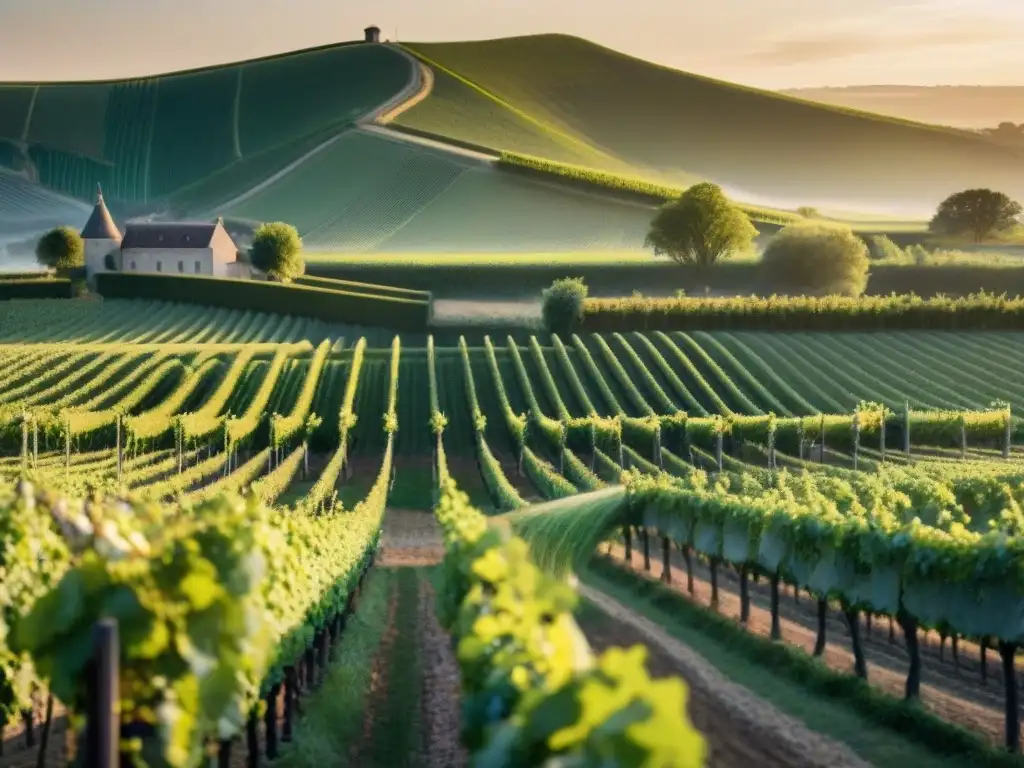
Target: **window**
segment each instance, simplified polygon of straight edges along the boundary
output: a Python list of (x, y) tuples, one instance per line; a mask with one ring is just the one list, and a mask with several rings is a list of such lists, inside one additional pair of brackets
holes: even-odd
[(131, 260), (130, 265), (130, 269), (133, 271), (137, 270), (136, 269), (136, 264), (135, 260)]
[(194, 263), (195, 274), (199, 274), (201, 271), (201, 262), (197, 260)]
[(162, 272), (162, 262), (157, 260), (156, 265), (156, 271), (158, 272)]
[(178, 265), (178, 272), (180, 273), (184, 273), (184, 262), (179, 260)]

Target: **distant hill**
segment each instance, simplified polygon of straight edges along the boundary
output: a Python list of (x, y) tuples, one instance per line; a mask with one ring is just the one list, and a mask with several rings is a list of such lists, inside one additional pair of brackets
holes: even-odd
[[(576, 38), (558, 34), (459, 43), (405, 44), (406, 48), (448, 75), (437, 94), (446, 108), (428, 98), (399, 117), (398, 123), (467, 141), (612, 170), (627, 168), (646, 179), (685, 184), (702, 177), (720, 183), (740, 200), (784, 207), (803, 205), (926, 215), (948, 193), (975, 185), (993, 186), (1024, 198), (1024, 154), (964, 131), (945, 129), (817, 104), (658, 66)], [(496, 135), (494, 114), (496, 105), (514, 125)]]
[[(0, 83), (0, 238), (20, 238), (58, 222), (80, 225), (99, 181), (116, 217), (228, 218), (241, 228), (275, 218), (295, 222), (309, 249), (324, 252), (639, 251), (655, 204), (505, 170), (493, 160), (503, 150), (680, 187), (702, 179), (717, 181), (740, 202), (786, 208), (807, 204), (891, 231), (899, 217), (928, 215), (945, 194), (975, 185), (993, 186), (1024, 200), (1024, 144), (1000, 142), (963, 130), (935, 127), (816, 103), (668, 69), (565, 35), (542, 35), (463, 43), (389, 45), (339, 44), (262, 59), (149, 78), (93, 83)], [(396, 115), (395, 132), (370, 124), (382, 112)]]
[(131, 204), (159, 202), (230, 168), (245, 190), (247, 181), (275, 170), (310, 149), (310, 142), (326, 131), (338, 131), (399, 93), (409, 83), (412, 68), (407, 57), (390, 47), (342, 44), (255, 60), (144, 79), (56, 84), (0, 83), (0, 164), (55, 191), (89, 200), (100, 182), (108, 199)]
[(870, 85), (860, 86), (788, 89), (779, 93), (814, 101), (928, 123), (966, 128), (993, 128), (1002, 122), (1024, 123), (1024, 86), (940, 86)]

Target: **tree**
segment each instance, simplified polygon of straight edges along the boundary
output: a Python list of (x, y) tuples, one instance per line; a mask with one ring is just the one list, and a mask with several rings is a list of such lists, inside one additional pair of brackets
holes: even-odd
[(562, 334), (571, 333), (583, 319), (583, 303), (589, 293), (587, 287), (581, 278), (567, 278), (554, 281), (550, 287), (545, 289), (542, 294), (542, 314), (545, 328), (551, 333)]
[(36, 255), (38, 263), (43, 266), (60, 271), (73, 269), (84, 266), (84, 242), (76, 230), (67, 226), (60, 226), (48, 232), (41, 237), (36, 247)]
[(295, 227), (282, 222), (261, 224), (254, 232), (250, 255), (252, 264), (258, 269), (283, 282), (289, 282), (296, 277), (304, 274), (304, 262), (302, 256), (302, 242)]
[(863, 240), (847, 228), (814, 224), (798, 224), (787, 226), (774, 236), (765, 249), (762, 259), (762, 267), (773, 281), (784, 285), (787, 289), (823, 295), (839, 294), (853, 296), (861, 295), (867, 284), (869, 263), (868, 249)]
[(969, 189), (949, 196), (941, 203), (935, 216), (931, 221), (930, 228), (937, 233), (957, 235), (971, 234), (975, 243), (979, 243), (992, 234), (1009, 229), (1018, 223), (1018, 218), (1022, 212), (1021, 206), (1003, 193), (987, 189)]
[(664, 205), (655, 216), (645, 241), (645, 246), (652, 247), (657, 255), (667, 255), (678, 263), (705, 267), (714, 265), (736, 252), (749, 249), (758, 233), (744, 212), (729, 201), (717, 184), (701, 183), (688, 188), (679, 198)]

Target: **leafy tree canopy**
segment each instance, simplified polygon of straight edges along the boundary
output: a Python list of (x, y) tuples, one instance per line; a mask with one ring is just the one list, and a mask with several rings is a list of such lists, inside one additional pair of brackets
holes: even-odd
[(258, 269), (283, 282), (288, 282), (304, 273), (304, 261), (302, 257), (302, 241), (295, 227), (283, 222), (274, 222), (261, 224), (254, 232), (250, 253), (251, 263)]
[(39, 241), (36, 248), (36, 255), (38, 263), (42, 266), (57, 270), (67, 270), (84, 266), (84, 243), (79, 233), (73, 228), (66, 226), (60, 226), (46, 233)]
[(677, 199), (663, 205), (652, 222), (644, 245), (653, 248), (657, 255), (666, 255), (681, 264), (712, 266), (734, 253), (749, 249), (758, 233), (745, 213), (727, 199), (720, 187), (711, 183), (700, 183), (689, 188)]
[(762, 258), (762, 267), (768, 272), (769, 278), (791, 293), (799, 291), (813, 294), (859, 296), (867, 285), (869, 264), (868, 248), (864, 241), (848, 228), (815, 224), (795, 224), (782, 229), (768, 244)]
[(930, 225), (933, 231), (944, 234), (959, 235), (971, 235), (975, 243), (979, 243), (991, 235), (1011, 228), (1019, 223), (1018, 218), (1022, 212), (1021, 206), (1003, 193), (981, 188), (965, 190), (949, 196), (940, 205)]

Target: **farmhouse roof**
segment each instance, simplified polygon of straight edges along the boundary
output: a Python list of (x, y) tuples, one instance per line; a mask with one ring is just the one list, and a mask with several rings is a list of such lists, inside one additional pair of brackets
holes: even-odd
[(97, 200), (93, 210), (81, 234), (82, 239), (103, 239), (117, 241), (121, 241), (122, 238), (104, 201), (101, 188), (97, 185)]
[(144, 248), (149, 249), (184, 249), (193, 248), (200, 249), (210, 247), (216, 229), (221, 225), (219, 221), (215, 223), (128, 223), (122, 245), (122, 249)]

